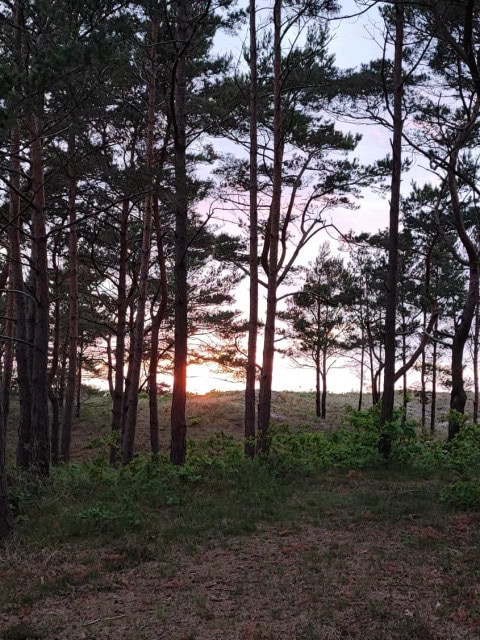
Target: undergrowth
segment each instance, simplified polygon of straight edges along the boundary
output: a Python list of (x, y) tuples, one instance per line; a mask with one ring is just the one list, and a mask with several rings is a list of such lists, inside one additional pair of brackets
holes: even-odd
[[(466, 423), (458, 436), (450, 443), (419, 436), (414, 424), (403, 420), (399, 413), (387, 428), (392, 440), (392, 455), (387, 464), (377, 450), (380, 424), (378, 407), (365, 412), (350, 410), (348, 416), (350, 427), (330, 434), (292, 431), (284, 426), (273, 431), (270, 454), (267, 458), (245, 459), (241, 446), (231, 438), (220, 434), (204, 442), (189, 441), (187, 461), (183, 467), (172, 466), (165, 455), (154, 461), (139, 457), (122, 469), (110, 468), (105, 452), (92, 460), (56, 468), (43, 485), (22, 474), (11, 474), (10, 493), (19, 539), (47, 544), (81, 539), (91, 544), (106, 543), (120, 547), (126, 535), (165, 544), (174, 542), (216, 539), (220, 536), (252, 532), (259, 522), (299, 519), (307, 512), (313, 517), (327, 508), (330, 500), (328, 483), (323, 482), (331, 473), (341, 477), (360, 471), (374, 478), (380, 473), (385, 480), (401, 477), (409, 481), (442, 480), (434, 500), (465, 509), (480, 509), (480, 428)], [(351, 488), (338, 485), (343, 505), (356, 498), (348, 493)], [(374, 500), (366, 494), (358, 500)]]

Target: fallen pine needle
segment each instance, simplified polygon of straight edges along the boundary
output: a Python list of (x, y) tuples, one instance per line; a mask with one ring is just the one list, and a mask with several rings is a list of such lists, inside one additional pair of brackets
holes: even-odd
[(109, 621), (118, 619), (126, 617), (126, 614), (120, 614), (122, 615), (110, 616), (112, 617), (98, 618), (96, 619), (88, 622), (83, 625), (85, 627), (93, 625), (99, 622)]

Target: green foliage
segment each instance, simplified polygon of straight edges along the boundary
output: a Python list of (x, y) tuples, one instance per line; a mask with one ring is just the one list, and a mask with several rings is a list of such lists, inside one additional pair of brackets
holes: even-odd
[[(387, 424), (384, 431), (391, 437), (392, 443), (391, 465), (397, 466), (426, 474), (455, 472), (465, 475), (480, 473), (480, 428), (468, 422), (468, 418), (460, 413), (458, 417), (462, 425), (458, 434), (452, 442), (446, 443), (440, 440), (422, 436), (418, 427), (414, 421), (403, 419), (403, 413), (401, 409), (397, 409), (391, 422)], [(354, 430), (367, 433), (374, 434), (377, 443), (380, 432), (380, 406), (373, 406), (369, 410), (360, 412), (350, 409), (348, 413), (348, 421)]]
[[(380, 409), (375, 407), (363, 412), (349, 410), (349, 427), (331, 433), (295, 432), (284, 424), (272, 432), (271, 452), (268, 458), (245, 459), (242, 444), (221, 433), (205, 441), (189, 441), (186, 465), (179, 467), (171, 465), (166, 455), (160, 455), (157, 461), (137, 457), (127, 466), (120, 469), (110, 468), (106, 457), (56, 468), (43, 484), (24, 474), (12, 474), (9, 480), (18, 536), (44, 544), (82, 539), (121, 546), (129, 535), (155, 539), (160, 544), (181, 541), (207, 540), (225, 534), (234, 535), (253, 531), (258, 522), (266, 522), (288, 516), (289, 502), (297, 487), (317, 482), (324, 472), (344, 474), (353, 470), (368, 469), (372, 476), (382, 472), (393, 478), (397, 474), (456, 480), (441, 494), (445, 503), (476, 510), (480, 501), (480, 428), (466, 422), (457, 437), (449, 444), (417, 435), (413, 422), (403, 420), (399, 411), (388, 427), (392, 440), (392, 456), (387, 469), (377, 449), (380, 430)], [(321, 503), (315, 502), (315, 509), (322, 509), (326, 499), (322, 493)]]
[(453, 440), (445, 445), (449, 460), (449, 468), (462, 474), (468, 476), (480, 473), (480, 427), (469, 422), (467, 417), (462, 416), (463, 425), (461, 426), (460, 430)]
[(373, 466), (379, 462), (379, 457), (376, 447), (377, 437), (372, 431), (350, 430), (343, 429), (335, 432), (329, 437), (322, 433), (311, 433), (307, 432), (295, 433), (288, 430), (275, 434), (272, 440), (269, 463), (276, 469), (284, 472), (291, 471), (302, 471), (312, 472), (316, 470), (332, 468), (355, 469)]
[(477, 481), (460, 481), (447, 486), (441, 493), (441, 500), (448, 503), (457, 508), (476, 511), (480, 510), (480, 483)]
[(363, 431), (376, 434), (377, 442), (380, 434), (384, 433), (391, 437), (392, 446), (402, 447), (416, 438), (417, 428), (415, 421), (404, 419), (404, 413), (402, 409), (395, 409), (393, 415), (393, 419), (382, 428), (380, 419), (381, 415), (381, 407), (379, 404), (369, 408), (367, 411), (358, 411), (348, 407), (347, 414), (347, 422), (356, 430)]

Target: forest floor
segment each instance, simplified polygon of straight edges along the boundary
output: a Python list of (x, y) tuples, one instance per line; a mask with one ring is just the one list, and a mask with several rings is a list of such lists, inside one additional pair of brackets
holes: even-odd
[[(190, 470), (184, 478), (145, 476), (145, 470), (132, 471), (128, 478), (100, 466), (89, 467), (87, 478), (81, 465), (60, 471), (49, 490), (34, 496), (16, 522), (16, 533), (0, 551), (0, 639), (5, 640), (122, 640), (341, 640), (480, 640), (480, 515), (453, 509), (439, 499), (449, 479), (441, 474), (426, 477), (399, 469), (332, 469), (313, 474), (277, 473), (256, 463), (233, 469), (219, 467), (198, 477)], [(190, 435), (203, 439), (217, 431), (241, 437), (241, 393), (192, 397), (189, 402)], [(109, 427), (107, 406), (98, 394), (84, 397), (83, 417), (78, 421), (74, 437), (76, 460), (97, 455)], [(274, 395), (274, 412), (278, 420), (302, 429), (324, 429), (324, 423), (314, 418), (313, 395), (284, 393)], [(343, 422), (345, 404), (353, 404), (354, 396), (330, 396), (329, 429)], [(113, 506), (131, 490), (130, 500), (142, 502), (139, 511), (123, 511), (120, 518)], [(148, 427), (144, 418), (140, 420), (139, 447), (147, 451)], [(161, 409), (166, 425), (167, 399)]]
[[(298, 430), (331, 432), (345, 425), (347, 411), (348, 407), (358, 408), (358, 395), (354, 393), (336, 394), (329, 394), (327, 402), (327, 414), (325, 419), (315, 417), (315, 393), (304, 393), (285, 391), (273, 392), (272, 403), (272, 423), (276, 426), (284, 424)], [(188, 437), (197, 440), (204, 440), (217, 433), (223, 433), (240, 441), (243, 436), (244, 404), (243, 400), (244, 396), (241, 391), (221, 392), (214, 391), (203, 395), (189, 394), (187, 401), (187, 423)], [(111, 428), (111, 401), (108, 394), (93, 393), (85, 390), (82, 398), (81, 417), (76, 420), (72, 442), (72, 458), (76, 460), (92, 458), (92, 451), (101, 447), (102, 442), (108, 438)], [(136, 450), (141, 454), (149, 453), (150, 445), (147, 396), (142, 396), (139, 402), (139, 415), (136, 438)], [(162, 449), (167, 449), (169, 444), (170, 396), (166, 395), (159, 398), (160, 436)], [(440, 437), (446, 432), (449, 401), (449, 393), (439, 393), (437, 399), (436, 424), (437, 432)], [(412, 396), (408, 406), (408, 417), (420, 422), (421, 418), (421, 405), (417, 397)], [(365, 396), (362, 407), (367, 410), (370, 405), (370, 397)], [(426, 422), (429, 426), (430, 405), (427, 405)], [(399, 392), (396, 399), (399, 407), (403, 399)], [(471, 411), (471, 399), (468, 400), (467, 411)]]

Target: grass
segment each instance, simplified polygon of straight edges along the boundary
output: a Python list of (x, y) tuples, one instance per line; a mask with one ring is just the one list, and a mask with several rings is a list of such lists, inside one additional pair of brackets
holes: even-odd
[[(210, 639), (346, 638), (470, 640), (480, 638), (480, 530), (478, 482), (480, 471), (479, 432), (470, 426), (454, 446), (424, 441), (399, 430), (395, 434), (394, 458), (388, 467), (376, 455), (372, 416), (361, 420), (357, 428), (325, 436), (316, 422), (305, 432), (296, 422), (290, 430), (277, 425), (270, 460), (245, 460), (236, 435), (207, 437), (208, 421), (197, 404), (190, 415), (201, 420), (191, 428), (205, 430), (190, 446), (186, 467), (174, 469), (163, 457), (157, 465), (139, 457), (127, 469), (111, 470), (102, 454), (107, 450), (101, 440), (92, 448), (77, 447), (77, 463), (56, 469), (43, 486), (23, 475), (10, 475), (16, 513), (16, 531), (0, 552), (0, 639), (133, 638)], [(77, 429), (77, 444), (88, 440), (79, 433), (93, 429), (86, 412)], [(209, 399), (224, 406), (224, 396), (216, 394)], [(101, 415), (94, 407), (100, 398), (92, 398), (91, 416)]]
[[(316, 418), (315, 413), (315, 393), (283, 391), (275, 391), (272, 398), (272, 422), (276, 425), (287, 424), (292, 430), (332, 432), (344, 425), (347, 406), (357, 407), (358, 395), (354, 393), (328, 394), (326, 419)], [(190, 437), (198, 441), (209, 439), (213, 434), (222, 432), (240, 441), (243, 435), (243, 393), (239, 391), (227, 392), (213, 391), (204, 395), (189, 394), (187, 400), (187, 423)], [(111, 400), (108, 394), (84, 387), (82, 395), (81, 417), (75, 421), (72, 444), (72, 461), (91, 459), (92, 455), (103, 454), (111, 429)], [(139, 397), (139, 416), (137, 428), (136, 451), (140, 454), (148, 453), (150, 445), (148, 409), (148, 398), (144, 394)], [(168, 448), (171, 395), (159, 396), (160, 438), (163, 449)], [(8, 450), (10, 462), (14, 461), (17, 430), (17, 402), (12, 402)], [(448, 410), (449, 394), (440, 393), (437, 400), (438, 431), (441, 435), (445, 430), (445, 416)], [(420, 402), (414, 397), (408, 406), (408, 416), (420, 420)], [(472, 410), (470, 397), (467, 411)], [(364, 406), (368, 406), (369, 399), (365, 397)], [(397, 402), (401, 403), (401, 395), (397, 394)]]

